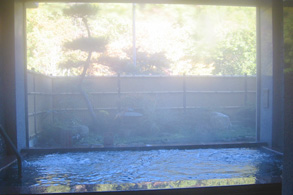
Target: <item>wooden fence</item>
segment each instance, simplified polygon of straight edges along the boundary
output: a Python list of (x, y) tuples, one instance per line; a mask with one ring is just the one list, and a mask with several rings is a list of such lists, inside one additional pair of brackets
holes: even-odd
[[(254, 106), (256, 103), (256, 76), (241, 76), (121, 76), (111, 76), (89, 77), (85, 79), (84, 86), (96, 111), (103, 110), (115, 111), (118, 112), (123, 109), (127, 108), (140, 109), (145, 106), (153, 106), (157, 109), (183, 109), (181, 110), (200, 108), (216, 108), (233, 109), (242, 108), (246, 106)], [(50, 122), (58, 112), (68, 112), (83, 113), (84, 117), (89, 117), (85, 111), (87, 110), (86, 105), (77, 87), (79, 77), (54, 77), (46, 76), (28, 71), (27, 82), (28, 93), (29, 131), (31, 137), (41, 131), (44, 121)]]

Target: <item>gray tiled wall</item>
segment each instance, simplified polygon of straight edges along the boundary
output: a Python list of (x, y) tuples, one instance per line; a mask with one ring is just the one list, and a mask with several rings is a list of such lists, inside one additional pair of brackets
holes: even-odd
[[(3, 72), (2, 69), (2, 56), (0, 55), (0, 123), (2, 126), (3, 122), (3, 104), (2, 93), (3, 95), (2, 91), (3, 87), (2, 89), (2, 77), (1, 73)], [(6, 153), (5, 146), (3, 138), (2, 138), (0, 134), (0, 160)], [(2, 17), (0, 13), (0, 46), (2, 45), (2, 33), (1, 29), (2, 25), (1, 26), (2, 22)], [(1, 55), (2, 53), (2, 47), (0, 47), (0, 53)]]
[[(1, 74), (0, 77), (0, 123), (2, 126), (3, 122), (3, 112), (2, 114), (3, 109), (2, 107), (3, 103), (1, 93), (2, 95), (1, 90), (2, 86), (1, 85), (2, 81), (1, 83)], [(0, 159), (4, 156), (6, 152), (5, 148), (5, 144), (3, 139), (0, 134)]]

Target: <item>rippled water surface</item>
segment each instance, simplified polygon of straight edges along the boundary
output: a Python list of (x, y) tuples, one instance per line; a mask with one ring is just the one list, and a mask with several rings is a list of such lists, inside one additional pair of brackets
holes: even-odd
[(70, 186), (86, 184), (116, 184), (131, 183), (158, 182), (190, 180), (203, 180), (233, 178), (249, 178), (281, 176), (281, 157), (275, 154), (256, 149), (237, 148), (231, 149), (207, 149), (185, 150), (162, 150), (140, 151), (110, 151), (78, 153), (52, 154), (37, 156), (29, 156), (24, 162), (24, 175), (21, 180), (17, 180), (16, 166), (12, 167), (1, 176), (0, 180), (2, 185), (11, 186), (15, 185), (32, 186), (70, 185)]

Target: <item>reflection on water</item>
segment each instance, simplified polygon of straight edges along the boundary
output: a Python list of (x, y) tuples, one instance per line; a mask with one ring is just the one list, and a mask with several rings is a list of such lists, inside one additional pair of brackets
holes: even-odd
[(17, 183), (13, 174), (17, 170), (12, 168), (0, 179), (2, 185), (11, 186), (19, 185), (33, 187), (45, 187), (47, 192), (93, 191), (131, 190), (138, 189), (157, 189), (174, 188), (231, 185), (255, 184), (258, 178), (281, 176), (281, 161), (279, 156), (256, 149), (234, 148), (232, 149), (208, 149), (186, 150), (163, 150), (141, 151), (116, 151), (77, 153), (56, 154), (52, 154), (40, 156), (32, 156), (25, 160), (23, 179)]
[(48, 187), (45, 191), (46, 193), (63, 192), (72, 192), (72, 191), (76, 192), (99, 191), (117, 191), (136, 190), (159, 189), (185, 188), (196, 187), (219, 186), (237, 185), (254, 184), (256, 183), (256, 179), (253, 177), (249, 177), (247, 178), (237, 178), (221, 179), (199, 180), (186, 180), (176, 181), (154, 182), (132, 183), (114, 184), (110, 184), (82, 185), (76, 185), (71, 187), (71, 189), (69, 185), (53, 185)]

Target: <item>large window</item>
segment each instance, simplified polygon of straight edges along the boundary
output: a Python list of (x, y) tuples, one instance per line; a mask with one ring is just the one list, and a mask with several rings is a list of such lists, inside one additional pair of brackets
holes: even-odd
[(218, 143), (256, 142), (256, 7), (246, 7), (155, 4), (63, 3), (40, 3), (27, 8), (27, 43), (29, 131), (31, 147), (80, 147), (174, 145)]

